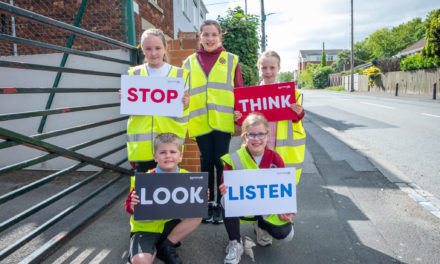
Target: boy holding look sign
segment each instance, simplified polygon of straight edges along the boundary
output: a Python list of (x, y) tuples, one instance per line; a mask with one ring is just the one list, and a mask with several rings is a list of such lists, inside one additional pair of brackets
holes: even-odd
[[(134, 184), (135, 180), (133, 175), (131, 182), (130, 192), (125, 203), (125, 207), (127, 212), (132, 215), (130, 219), (131, 232), (129, 256), (132, 263), (153, 263), (155, 256), (167, 263), (182, 263), (175, 249), (176, 245), (198, 227), (202, 219), (198, 218), (172, 219), (139, 221), (135, 221), (133, 217), (134, 211), (134, 206), (140, 203), (139, 197), (134, 190)], [(148, 173), (183, 173), (187, 171), (178, 167), (179, 162), (182, 158), (182, 141), (178, 136), (172, 133), (163, 133), (155, 137), (154, 142), (154, 159), (158, 165)]]

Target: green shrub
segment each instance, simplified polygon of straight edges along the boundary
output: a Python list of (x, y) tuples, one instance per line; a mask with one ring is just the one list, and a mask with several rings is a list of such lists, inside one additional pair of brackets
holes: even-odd
[(314, 68), (312, 72), (313, 74), (313, 87), (321, 89), (327, 87), (328, 83), (328, 78), (329, 74), (334, 73), (335, 71), (332, 67), (328, 66), (323, 67), (319, 66), (319, 67)]
[(423, 69), (434, 68), (440, 67), (440, 59), (439, 57), (435, 55), (434, 57), (426, 57), (420, 54), (417, 53), (415, 54), (407, 57), (401, 60), (400, 66), (402, 70), (406, 71), (413, 70)]

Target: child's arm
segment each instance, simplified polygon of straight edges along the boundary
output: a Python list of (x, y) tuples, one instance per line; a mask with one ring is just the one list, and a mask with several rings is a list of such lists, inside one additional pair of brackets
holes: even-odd
[(130, 214), (134, 214), (134, 206), (139, 203), (139, 196), (137, 196), (135, 191), (133, 189), (129, 194), (125, 202), (125, 207), (126, 211)]
[[(227, 187), (223, 182), (224, 181), (223, 178), (223, 173), (221, 179), (221, 184), (219, 186), (219, 190), (221, 195), (225, 195), (227, 192), (228, 185)], [(225, 163), (223, 170), (223, 171), (232, 170), (232, 167), (230, 165), (226, 164)]]

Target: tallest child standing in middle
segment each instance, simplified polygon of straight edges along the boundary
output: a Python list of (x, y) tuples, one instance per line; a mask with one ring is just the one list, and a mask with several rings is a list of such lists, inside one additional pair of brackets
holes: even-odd
[[(229, 145), (234, 129), (234, 87), (243, 87), (243, 81), (238, 56), (227, 52), (221, 43), (222, 37), (221, 28), (217, 21), (207, 20), (200, 25), (199, 35), (201, 47), (184, 61), (183, 67), (190, 72), (190, 97), (188, 131), (189, 137), (196, 140), (200, 151), (201, 170), (209, 173), (209, 188), (210, 192), (208, 217), (203, 222), (223, 223), (223, 219), (220, 204), (220, 194), (214, 202), (214, 193), (220, 183), (223, 167), (220, 157), (229, 152)], [(216, 171), (217, 186), (214, 186), (214, 167)]]

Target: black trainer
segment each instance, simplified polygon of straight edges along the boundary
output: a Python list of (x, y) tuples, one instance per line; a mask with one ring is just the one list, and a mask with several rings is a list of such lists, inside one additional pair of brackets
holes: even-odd
[(213, 223), (216, 224), (220, 224), (224, 222), (223, 219), (223, 215), (222, 208), (220, 204), (218, 204), (214, 207), (213, 214)]
[(159, 245), (157, 252), (157, 257), (161, 260), (167, 264), (181, 264), (183, 263), (181, 259), (179, 257), (176, 251), (175, 244), (173, 244), (170, 240), (166, 239)]
[(214, 206), (211, 201), (210, 203), (209, 201), (208, 206), (208, 215), (207, 217), (202, 219), (202, 222), (205, 223), (212, 223), (213, 221), (213, 216)]

